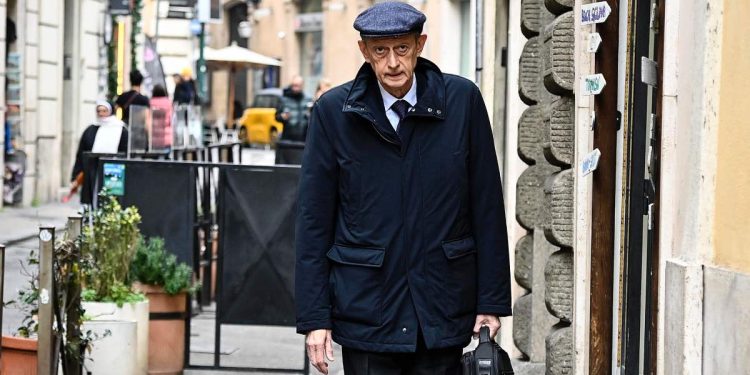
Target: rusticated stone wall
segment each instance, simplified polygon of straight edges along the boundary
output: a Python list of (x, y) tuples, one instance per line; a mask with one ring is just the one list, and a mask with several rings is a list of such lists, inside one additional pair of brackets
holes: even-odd
[(573, 264), (574, 174), (571, 165), (574, 159), (574, 113), (575, 103), (573, 93), (574, 75), (574, 24), (572, 0), (522, 0), (521, 29), (527, 40), (520, 59), (519, 96), (528, 106), (518, 123), (518, 155), (528, 166), (517, 181), (517, 196), (516, 219), (528, 233), (516, 243), (515, 279), (528, 292), (515, 302), (513, 335), (516, 345), (528, 362), (545, 364), (546, 375), (572, 374), (574, 369), (573, 332), (571, 326), (573, 310), (574, 272)]

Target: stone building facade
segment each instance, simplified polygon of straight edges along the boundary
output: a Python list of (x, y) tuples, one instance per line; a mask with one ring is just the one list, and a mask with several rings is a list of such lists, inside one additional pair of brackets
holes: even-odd
[[(9, 45), (8, 53), (0, 53), (0, 69), (5, 70), (6, 66), (20, 62), (13, 77), (13, 95), (4, 97), (2, 101), (5, 114), (15, 122), (11, 134), (4, 134), (14, 140), (15, 148), (26, 154), (26, 167), (24, 179), (22, 204), (27, 205), (59, 199), (61, 187), (68, 185), (74, 155), (80, 135), (87, 124), (94, 120), (95, 100), (103, 94), (102, 70), (107, 66), (102, 54), (102, 32), (106, 2), (102, 0), (3, 0), (0, 4), (3, 22), (8, 19), (16, 25), (17, 40)], [(4, 89), (1, 97), (6, 94)]]
[(514, 242), (515, 256), (514, 273), (516, 282), (523, 288), (523, 294), (514, 301), (513, 340), (523, 357), (536, 371), (551, 374), (571, 373), (573, 366), (573, 338), (571, 325), (573, 309), (573, 192), (574, 174), (572, 169), (574, 152), (574, 36), (572, 1), (521, 1), (520, 29), (526, 39), (520, 59), (518, 81), (518, 95), (527, 107), (518, 122), (517, 139), (517, 153), (525, 168), (517, 180), (515, 208), (515, 218), (524, 230), (521, 237)]
[[(6, 77), (5, 78), (6, 72), (6, 46), (7, 42), (6, 27), (0, 27), (0, 87), (5, 87)], [(0, 123), (5, 123), (6, 108), (5, 103), (5, 89), (0, 90)], [(0, 0), (0, 19), (5, 20), (7, 16), (7, 0)], [(4, 150), (6, 139), (10, 135), (6, 135), (4, 128), (0, 133), (0, 142)], [(5, 171), (5, 152), (3, 151), (0, 155), (0, 171)], [(0, 208), (3, 207), (4, 200), (0, 199)], [(0, 191), (3, 187), (3, 182), (0, 180)]]
[[(508, 348), (507, 325), (511, 325), (518, 362), (517, 372), (543, 374), (689, 374), (742, 373), (748, 369), (750, 266), (743, 251), (747, 239), (749, 170), (745, 162), (748, 148), (740, 145), (749, 135), (742, 109), (749, 105), (747, 96), (740, 93), (747, 83), (750, 55), (746, 40), (750, 7), (745, 2), (696, 0), (606, 1), (612, 12), (600, 25), (582, 25), (581, 10), (590, 1), (522, 0), (518, 14), (511, 9), (509, 31), (520, 30), (523, 37), (516, 84), (524, 112), (517, 118), (518, 129), (505, 128), (506, 150), (518, 149), (518, 159), (506, 152), (505, 177), (516, 183), (506, 187), (508, 217), (515, 216), (520, 229), (511, 224), (515, 278), (514, 319), (506, 321), (501, 342)], [(588, 76), (598, 73), (606, 75), (605, 91), (595, 96), (584, 91), (582, 84)], [(582, 164), (597, 146), (603, 155), (598, 169), (586, 176), (582, 172)], [(597, 31), (605, 39), (597, 52), (588, 51), (589, 35)], [(510, 121), (518, 107), (509, 95), (506, 105)]]
[[(544, 274), (545, 306), (555, 316), (546, 344), (565, 343), (546, 347), (546, 374), (710, 374), (747, 372), (750, 349), (749, 299), (750, 293), (750, 263), (744, 249), (748, 241), (750, 169), (746, 162), (749, 148), (741, 145), (748, 136), (748, 121), (742, 112), (750, 103), (741, 92), (749, 86), (750, 52), (747, 42), (750, 3), (730, 0), (646, 1), (606, 0), (612, 13), (599, 24), (583, 25), (580, 17), (574, 19), (574, 79), (570, 126), (558, 134), (573, 134), (572, 142), (564, 142), (572, 157), (569, 169), (554, 160), (555, 116), (543, 113), (523, 117), (518, 132), (537, 116), (548, 122), (541, 132), (543, 158), (562, 171), (548, 173), (543, 185), (547, 200), (537, 210), (549, 224), (542, 224), (546, 240), (562, 249), (550, 256)], [(525, 266), (519, 248), (526, 246), (537, 250), (537, 233), (517, 246), (515, 275), (535, 294), (540, 292), (533, 267)], [(542, 52), (522, 55), (521, 67), (542, 65), (545, 89), (564, 98), (548, 74), (555, 60)], [(530, 20), (553, 25), (565, 16), (549, 1), (523, 1), (533, 8), (543, 3), (555, 16), (544, 15)], [(605, 90), (598, 94), (587, 93), (582, 83), (598, 72), (606, 76)], [(587, 176), (582, 173), (582, 162), (598, 147), (602, 156), (597, 170)], [(591, 33), (601, 33), (602, 45), (596, 52), (586, 51)], [(556, 342), (555, 337), (569, 321), (572, 335)], [(553, 237), (556, 228), (572, 235), (567, 243)], [(588, 1), (567, 2), (578, 16)], [(525, 138), (519, 135), (519, 152), (526, 162)], [(558, 312), (559, 306), (571, 306), (569, 318)], [(568, 170), (573, 185), (559, 182)], [(529, 218), (517, 203), (519, 221)], [(532, 305), (530, 319), (544, 311)], [(554, 259), (569, 250), (570, 260)], [(516, 323), (523, 313), (516, 304)], [(555, 212), (570, 200), (572, 207)], [(535, 91), (519, 91), (527, 99)], [(519, 85), (529, 78), (521, 73)], [(514, 323), (514, 333), (524, 330)], [(565, 366), (556, 360), (567, 357)], [(568, 353), (558, 357), (561, 348)], [(610, 240), (598, 241), (606, 234)]]
[[(193, 68), (198, 57), (198, 42), (197, 35), (191, 28), (191, 19), (187, 18), (170, 17), (170, 1), (142, 0), (143, 7), (142, 14), (142, 35), (153, 38), (156, 42), (157, 52), (159, 53), (162, 66), (165, 75), (168, 92), (174, 92), (174, 83), (170, 75), (181, 73), (184, 68), (192, 68), (194, 76), (197, 72)], [(195, 15), (191, 11), (188, 16)]]

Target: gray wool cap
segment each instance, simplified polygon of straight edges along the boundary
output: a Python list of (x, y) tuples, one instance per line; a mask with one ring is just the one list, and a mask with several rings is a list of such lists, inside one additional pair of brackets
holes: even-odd
[(426, 20), (426, 16), (412, 6), (402, 2), (394, 1), (390, 1), (376, 4), (359, 14), (354, 23), (354, 28), (361, 33), (359, 34), (364, 38), (368, 37), (373, 38), (398, 36), (413, 33), (421, 33)]

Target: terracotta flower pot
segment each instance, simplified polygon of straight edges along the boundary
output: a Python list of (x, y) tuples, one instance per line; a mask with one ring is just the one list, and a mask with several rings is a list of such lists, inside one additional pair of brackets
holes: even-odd
[(168, 295), (161, 286), (137, 284), (133, 286), (138, 290), (146, 294), (150, 302), (148, 374), (182, 374), (184, 363), (186, 305), (187, 293), (179, 293), (175, 295)]
[(37, 353), (38, 343), (37, 339), (32, 339), (9, 336), (2, 336), (2, 354), (0, 358), (0, 373), (10, 375), (37, 375)]

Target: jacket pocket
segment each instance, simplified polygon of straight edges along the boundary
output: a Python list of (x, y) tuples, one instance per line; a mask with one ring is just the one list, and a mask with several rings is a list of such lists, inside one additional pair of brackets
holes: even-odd
[(356, 322), (373, 326), (380, 326), (382, 322), (383, 277), (381, 268), (383, 264), (385, 253), (385, 248), (343, 246), (336, 244), (328, 251), (327, 256), (332, 263), (330, 275), (330, 285), (332, 293), (332, 318), (352, 322)]
[(476, 308), (477, 278), (476, 256), (477, 250), (473, 236), (442, 242), (442, 249), (444, 256), (438, 260), (438, 270), (442, 276), (437, 283), (441, 286), (440, 295), (445, 315), (452, 319), (461, 317), (474, 312)]
[(476, 253), (476, 249), (475, 242), (473, 237), (467, 237), (462, 239), (449, 241), (445, 241), (441, 244), (446, 257), (450, 260), (453, 260), (467, 255)]

